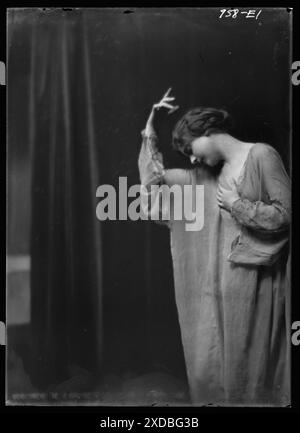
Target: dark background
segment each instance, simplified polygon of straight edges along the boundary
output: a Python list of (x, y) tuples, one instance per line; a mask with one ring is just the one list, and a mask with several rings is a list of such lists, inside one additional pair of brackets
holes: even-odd
[(8, 347), (23, 359), (25, 370), (34, 386), (43, 389), (62, 382), (74, 375), (74, 366), (101, 376), (103, 372), (127, 376), (137, 376), (153, 371), (163, 371), (185, 382), (185, 370), (174, 293), (168, 229), (148, 221), (96, 221), (95, 211), (98, 201), (94, 193), (99, 184), (118, 185), (118, 176), (128, 176), (128, 185), (139, 183), (137, 161), (141, 140), (140, 134), (153, 103), (158, 101), (170, 86), (181, 109), (166, 121), (159, 135), (167, 167), (187, 165), (187, 161), (170, 151), (170, 134), (175, 122), (189, 108), (199, 105), (225, 108), (235, 117), (237, 137), (243, 140), (267, 142), (276, 148), (289, 169), (290, 89), (290, 14), (284, 9), (263, 9), (258, 20), (243, 17), (219, 19), (219, 9), (134, 9), (132, 14), (121, 8), (97, 10), (9, 10), (8, 19), (8, 256), (27, 255), (31, 258), (30, 277), (31, 323), (9, 326)]

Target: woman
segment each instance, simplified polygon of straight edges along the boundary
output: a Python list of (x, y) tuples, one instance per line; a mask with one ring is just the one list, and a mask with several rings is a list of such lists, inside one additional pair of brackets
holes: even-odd
[[(169, 96), (170, 88), (158, 104), (154, 104), (145, 128), (142, 132), (143, 140), (139, 158), (139, 168), (143, 195), (150, 195), (150, 188), (152, 184), (181, 185), (204, 185), (204, 227), (198, 232), (186, 231), (184, 222), (169, 218), (168, 225), (170, 229), (176, 300), (192, 404), (243, 405), (275, 405), (284, 406), (290, 404), (289, 293), (289, 244), (288, 240), (290, 219), (290, 182), (279, 155), (271, 146), (263, 143), (250, 143), (241, 141), (230, 134), (230, 116), (223, 110), (200, 107), (190, 110), (177, 123), (173, 132), (173, 147), (188, 157), (195, 166), (189, 170), (164, 168), (162, 156), (157, 147), (157, 137), (154, 126), (157, 111), (169, 110), (169, 114), (179, 108), (171, 103), (176, 98)], [(144, 210), (148, 216), (158, 212), (163, 223), (164, 206), (157, 197)]]

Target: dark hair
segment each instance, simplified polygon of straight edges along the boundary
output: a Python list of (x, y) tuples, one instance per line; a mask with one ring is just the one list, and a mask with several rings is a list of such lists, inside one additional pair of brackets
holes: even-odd
[(214, 133), (230, 133), (233, 125), (231, 117), (226, 110), (221, 109), (202, 107), (197, 107), (192, 109), (191, 109), (178, 121), (173, 130), (173, 134), (172, 147), (177, 150), (187, 154), (191, 154), (191, 148), (190, 143), (196, 138), (202, 136), (208, 136)]

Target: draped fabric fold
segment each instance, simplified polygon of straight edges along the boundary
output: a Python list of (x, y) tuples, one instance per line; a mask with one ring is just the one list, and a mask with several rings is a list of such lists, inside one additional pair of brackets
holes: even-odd
[(96, 144), (94, 136), (94, 123), (87, 32), (83, 14), (72, 15), (60, 13), (51, 20), (41, 15), (31, 27), (31, 64), (28, 108), (30, 129), (29, 137), (32, 154), (32, 211), (31, 244), (32, 270), (31, 276), (32, 302), (31, 308), (33, 341), (32, 346), (35, 353), (35, 364), (32, 375), (41, 387), (69, 378), (72, 367), (76, 366), (95, 372), (100, 368), (102, 359), (102, 299), (101, 240), (100, 225), (95, 216), (95, 192), (99, 182)]

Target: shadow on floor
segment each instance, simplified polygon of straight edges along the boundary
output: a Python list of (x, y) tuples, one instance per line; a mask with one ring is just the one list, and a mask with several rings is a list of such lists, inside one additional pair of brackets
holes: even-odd
[(14, 405), (99, 405), (126, 406), (130, 405), (137, 406), (173, 405), (177, 406), (190, 404), (187, 387), (185, 383), (170, 374), (159, 371), (154, 371), (136, 376), (128, 374), (121, 376), (110, 373), (98, 379), (86, 370), (76, 366), (70, 366), (70, 378), (62, 383), (49, 387), (45, 393), (34, 388), (24, 368), (22, 360), (15, 352), (11, 351), (8, 358), (7, 367), (7, 405)]

